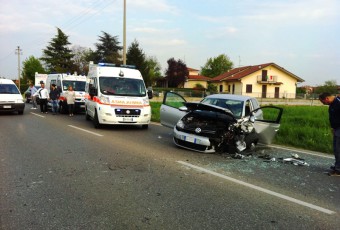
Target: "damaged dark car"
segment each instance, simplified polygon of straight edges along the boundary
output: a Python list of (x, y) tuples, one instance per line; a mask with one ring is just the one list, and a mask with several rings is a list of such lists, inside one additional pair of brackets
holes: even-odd
[(258, 143), (270, 144), (275, 136), (279, 128), (283, 109), (275, 106), (265, 106), (261, 107), (255, 98), (247, 96), (224, 94), (216, 94), (208, 96), (198, 103), (188, 102), (179, 94), (172, 92), (167, 92), (164, 97), (160, 112), (162, 125), (173, 128), (173, 139), (175, 144), (180, 147), (200, 152), (209, 153), (225, 153), (240, 153), (248, 149), (253, 150)]

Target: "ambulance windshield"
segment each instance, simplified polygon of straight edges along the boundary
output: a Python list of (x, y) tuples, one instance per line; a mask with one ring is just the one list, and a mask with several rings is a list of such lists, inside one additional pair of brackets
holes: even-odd
[(100, 77), (99, 80), (100, 89), (102, 94), (111, 95), (128, 96), (132, 96), (141, 97), (146, 96), (146, 91), (145, 86), (143, 80), (139, 79), (135, 79), (118, 77)]
[(86, 83), (85, 81), (78, 81), (68, 80), (64, 80), (63, 83), (63, 90), (66, 91), (70, 85), (72, 86), (74, 91), (85, 91), (85, 87)]

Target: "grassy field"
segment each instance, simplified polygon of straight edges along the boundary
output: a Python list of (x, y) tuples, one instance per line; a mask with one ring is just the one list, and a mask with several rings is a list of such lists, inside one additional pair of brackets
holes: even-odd
[[(284, 108), (280, 129), (274, 140), (274, 144), (282, 145), (326, 153), (332, 153), (332, 135), (328, 119), (328, 106), (297, 106), (279, 105), (278, 107)], [(161, 102), (151, 102), (152, 112), (152, 121), (156, 122), (160, 122), (160, 114), (159, 116)]]

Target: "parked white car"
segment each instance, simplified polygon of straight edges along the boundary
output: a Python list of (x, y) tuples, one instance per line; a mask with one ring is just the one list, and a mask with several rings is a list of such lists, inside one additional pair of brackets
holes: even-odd
[(12, 80), (0, 78), (0, 111), (17, 112), (21, 115), (23, 114), (25, 106), (24, 100), (18, 88)]

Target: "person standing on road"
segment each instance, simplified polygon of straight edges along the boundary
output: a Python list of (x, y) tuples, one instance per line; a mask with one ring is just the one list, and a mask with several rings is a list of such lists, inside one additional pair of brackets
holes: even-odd
[(75, 91), (74, 91), (72, 86), (70, 84), (66, 93), (65, 91), (65, 95), (67, 102), (68, 106), (69, 116), (73, 116), (75, 100), (76, 96), (75, 95)]
[(49, 98), (49, 94), (47, 89), (45, 88), (45, 84), (42, 80), (40, 83), (41, 84), (41, 88), (35, 93), (35, 96), (38, 96), (39, 94), (40, 102), (40, 107), (41, 113), (46, 113), (47, 115), (47, 102)]
[(37, 97), (33, 95), (37, 92), (37, 88), (32, 84), (34, 83), (30, 83), (29, 89), (26, 91), (29, 91), (31, 94), (32, 108), (30, 109), (37, 109), (36, 98)]
[(51, 90), (49, 95), (51, 100), (52, 108), (52, 114), (55, 115), (57, 114), (58, 105), (58, 101), (60, 94), (58, 89), (57, 89), (55, 84), (52, 84), (51, 86)]
[(328, 109), (330, 125), (332, 129), (333, 135), (333, 149), (335, 158), (335, 162), (334, 166), (330, 166), (332, 171), (328, 173), (331, 176), (340, 176), (340, 97), (338, 96), (334, 96), (329, 93), (326, 92), (319, 95), (319, 100), (325, 105), (329, 105), (329, 109)]

